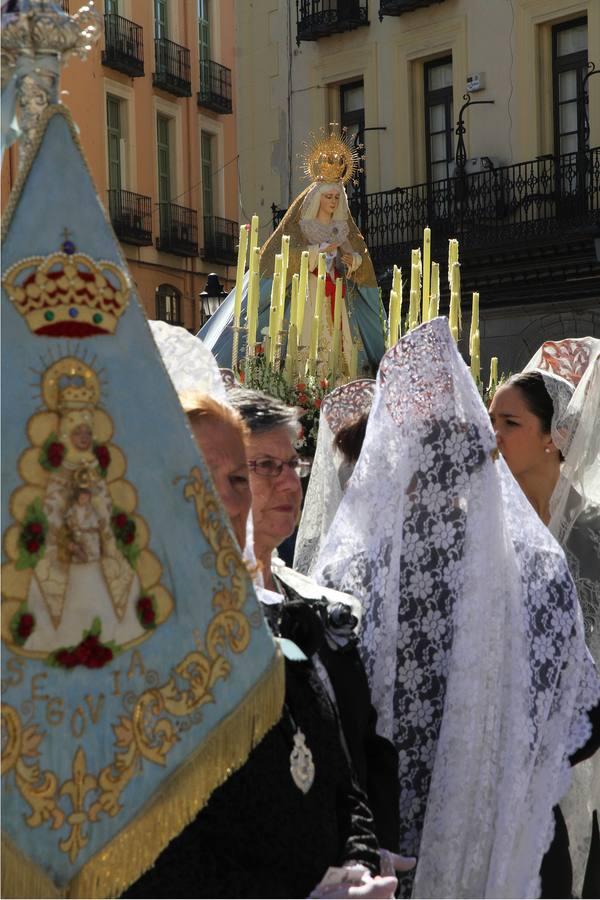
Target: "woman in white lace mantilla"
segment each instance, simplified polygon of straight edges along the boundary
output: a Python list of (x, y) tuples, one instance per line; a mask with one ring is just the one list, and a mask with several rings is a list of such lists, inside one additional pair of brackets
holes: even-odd
[[(545, 341), (520, 375), (516, 375), (497, 391), (490, 409), (501, 452), (528, 499), (563, 548), (576, 586), (583, 615), (587, 643), (596, 663), (600, 667), (600, 340), (588, 338)], [(600, 851), (600, 847), (590, 849), (593, 817), (600, 807), (600, 754), (575, 766), (571, 791), (560, 803), (569, 833), (569, 846), (573, 867), (573, 889), (576, 897), (583, 893), (588, 859)], [(597, 896), (597, 882), (589, 896)]]
[(361, 455), (320, 554), (314, 575), (323, 583), (354, 594), (364, 604), (360, 640), (382, 734), (394, 740), (399, 751), (401, 852), (418, 854), (413, 897), (514, 897), (537, 896), (540, 862), (552, 838), (552, 808), (569, 787), (569, 755), (589, 738), (588, 711), (599, 701), (600, 683), (586, 645), (574, 587), (562, 552), (517, 487), (503, 460), (497, 458), (495, 435), (472, 378), (452, 340), (446, 319), (436, 319), (405, 336), (382, 360)]

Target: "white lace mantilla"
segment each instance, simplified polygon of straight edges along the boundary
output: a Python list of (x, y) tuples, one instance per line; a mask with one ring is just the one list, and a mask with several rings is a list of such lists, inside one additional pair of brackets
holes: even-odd
[[(471, 376), (455, 348), (445, 319), (435, 319), (406, 336), (382, 360), (362, 453), (319, 556), (314, 579), (356, 596), (364, 604), (360, 643), (382, 734), (393, 740), (399, 750), (401, 853), (419, 855), (413, 890), (416, 897), (532, 897), (538, 895), (540, 862), (552, 838), (552, 808), (567, 791), (571, 777), (567, 756), (584, 743), (591, 731), (586, 713), (600, 698), (600, 683), (586, 647), (574, 586), (561, 549), (529, 505), (503, 461), (491, 458), (496, 440)], [(411, 892), (410, 880), (402, 878), (405, 893)]]

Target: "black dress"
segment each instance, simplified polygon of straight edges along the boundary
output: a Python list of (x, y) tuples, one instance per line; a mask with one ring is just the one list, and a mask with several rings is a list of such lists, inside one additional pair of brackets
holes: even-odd
[[(399, 804), (398, 752), (391, 742), (377, 733), (377, 714), (371, 702), (371, 693), (363, 663), (358, 651), (353, 629), (356, 623), (348, 609), (340, 603), (306, 598), (284, 581), (285, 573), (277, 573), (276, 578), (284, 602), (281, 609), (270, 607), (263, 608), (274, 631), (292, 639), (310, 656), (317, 652), (331, 682), (345, 742), (360, 787), (365, 791), (375, 822), (375, 830), (381, 847), (398, 852), (400, 836)], [(323, 627), (316, 635), (309, 621), (318, 615)], [(337, 637), (345, 633), (346, 639), (335, 643), (325, 637), (334, 631)]]
[[(340, 741), (335, 712), (311, 662), (286, 662), (286, 706), (283, 717), (252, 753), (246, 764), (213, 794), (209, 802), (190, 825), (164, 849), (153, 867), (123, 895), (127, 897), (213, 897), (217, 898), (278, 897), (307, 897), (319, 882), (329, 866), (355, 861), (363, 864), (375, 874), (379, 871), (378, 843), (373, 831), (373, 820), (362, 793), (353, 780)], [(295, 785), (290, 773), (290, 755), (296, 728), (302, 729), (315, 764), (315, 781), (306, 795)]]

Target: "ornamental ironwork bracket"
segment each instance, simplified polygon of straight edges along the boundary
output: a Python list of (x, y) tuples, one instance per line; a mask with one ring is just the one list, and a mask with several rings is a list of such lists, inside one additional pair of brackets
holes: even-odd
[(589, 70), (583, 79), (582, 84), (582, 93), (584, 100), (583, 106), (584, 118), (584, 143), (586, 147), (589, 141), (590, 133), (590, 125), (588, 113), (588, 105), (586, 101), (586, 95), (587, 83), (590, 77), (595, 74), (600, 74), (600, 70), (596, 69), (595, 63), (591, 61), (587, 65), (588, 70)]
[(466, 129), (463, 116), (466, 109), (471, 106), (476, 105), (487, 105), (494, 104), (495, 100), (479, 100), (473, 101), (469, 92), (463, 94), (464, 103), (460, 110), (455, 134), (458, 135), (458, 139), (455, 159), (456, 167), (456, 177), (464, 176), (465, 172), (467, 157), (464, 139), (464, 134), (466, 133)]

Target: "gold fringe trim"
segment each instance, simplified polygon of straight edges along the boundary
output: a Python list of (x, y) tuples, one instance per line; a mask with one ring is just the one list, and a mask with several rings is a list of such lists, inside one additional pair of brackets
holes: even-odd
[(1, 897), (7, 898), (90, 898), (117, 897), (151, 867), (166, 845), (192, 821), (207, 802), (212, 792), (246, 761), (251, 751), (280, 719), (284, 701), (285, 681), (283, 656), (277, 647), (276, 655), (269, 668), (236, 709), (212, 732), (199, 750), (173, 773), (138, 816), (82, 867), (80, 871), (64, 889), (57, 888), (50, 878), (21, 853), (7, 837), (2, 838), (3, 859), (1, 885)]

